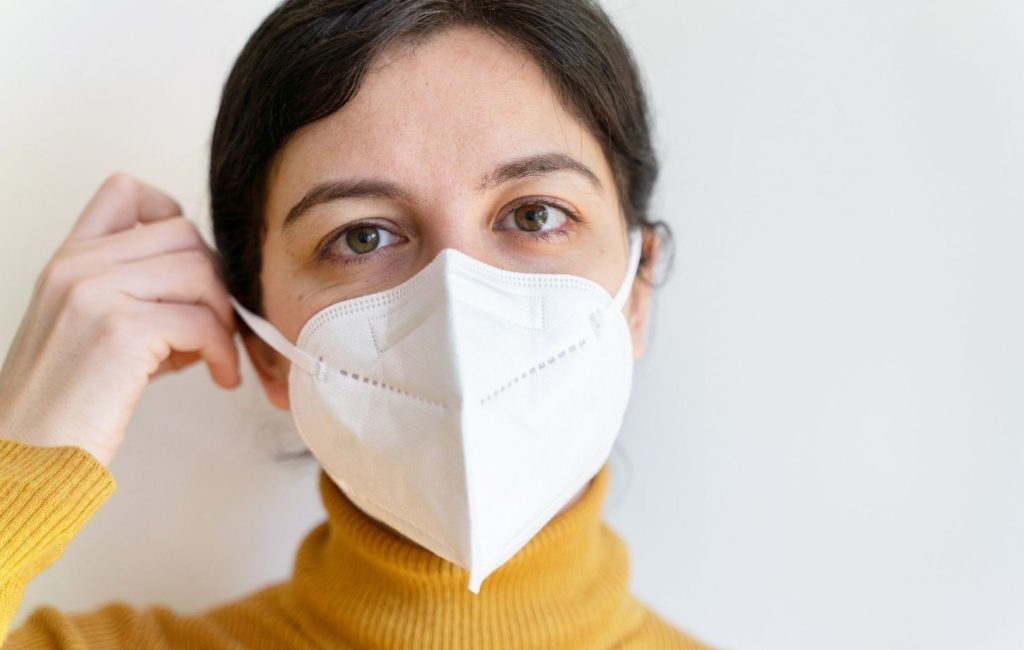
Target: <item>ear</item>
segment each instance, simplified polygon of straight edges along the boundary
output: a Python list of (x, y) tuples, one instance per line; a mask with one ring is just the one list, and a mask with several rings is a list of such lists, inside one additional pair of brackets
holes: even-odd
[(638, 270), (629, 296), (626, 301), (627, 309), (626, 315), (632, 336), (634, 355), (634, 360), (639, 359), (645, 351), (650, 296), (653, 279), (653, 270), (657, 262), (658, 246), (658, 241), (652, 229), (644, 228), (642, 236), (641, 255), (642, 262)]
[(246, 332), (241, 338), (269, 400), (274, 406), (282, 410), (290, 410), (290, 402), (288, 392), (288, 372), (290, 368), (289, 361), (265, 342), (252, 332)]

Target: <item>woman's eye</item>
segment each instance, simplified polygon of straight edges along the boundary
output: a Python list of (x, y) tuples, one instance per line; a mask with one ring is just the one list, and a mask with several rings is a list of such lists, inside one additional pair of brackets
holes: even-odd
[(522, 231), (533, 232), (557, 229), (567, 221), (568, 217), (564, 211), (556, 207), (541, 203), (524, 203), (513, 210), (501, 221), (506, 222), (510, 217), (514, 222), (514, 226)]
[(389, 231), (381, 227), (372, 225), (360, 225), (347, 230), (344, 235), (345, 244), (349, 251), (341, 250), (340, 255), (362, 255), (373, 251), (383, 246), (389, 245), (398, 241), (398, 237)]

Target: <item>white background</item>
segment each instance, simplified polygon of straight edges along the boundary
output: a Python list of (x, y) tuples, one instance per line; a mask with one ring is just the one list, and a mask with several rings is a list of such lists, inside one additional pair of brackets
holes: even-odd
[[(928, 0), (617, 1), (605, 3), (635, 49), (653, 92), (663, 170), (654, 210), (675, 228), (678, 244), (674, 273), (656, 297), (656, 320), (648, 356), (640, 364), (604, 514), (630, 545), (633, 592), (673, 623), (720, 647), (743, 649), (1024, 648), (1024, 375), (1024, 304), (1021, 300), (1024, 185), (1024, 6), (1020, 2)], [(0, 342), (6, 351), (28, 302), (35, 277), (101, 181), (114, 170), (126, 170), (168, 191), (207, 229), (206, 167), (209, 138), (222, 84), (239, 49), (274, 2), (3, 1), (0, 10)], [(30, 584), (17, 622), (43, 601), (68, 609), (89, 609), (115, 598), (196, 611), (286, 577), (300, 537), (323, 516), (315, 486), (316, 465), (275, 460), (274, 453), (298, 447), (289, 418), (268, 406), (246, 361), (244, 386), (233, 394), (216, 388), (203, 365), (153, 383), (136, 409), (123, 449), (112, 467), (119, 488), (54, 566)]]

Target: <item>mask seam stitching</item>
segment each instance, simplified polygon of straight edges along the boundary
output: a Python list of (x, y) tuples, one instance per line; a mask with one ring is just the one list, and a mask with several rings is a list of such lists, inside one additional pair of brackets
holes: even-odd
[[(359, 373), (350, 372), (344, 369), (338, 368), (331, 370), (331, 374), (337, 374), (352, 381), (387, 390), (398, 395), (426, 403), (428, 405), (445, 411), (448, 407), (443, 403), (432, 400), (410, 392), (390, 384)], [(323, 357), (319, 357), (322, 364), (323, 362)], [(325, 363), (324, 367), (328, 367)]]
[(483, 405), (516, 384), (522, 379), (526, 379), (530, 375), (552, 365), (557, 361), (565, 357), (583, 347), (587, 341), (587, 336), (551, 355), (548, 359), (538, 362), (521, 373), (517, 373), (514, 377), (490, 392), (480, 399), (479, 404)]

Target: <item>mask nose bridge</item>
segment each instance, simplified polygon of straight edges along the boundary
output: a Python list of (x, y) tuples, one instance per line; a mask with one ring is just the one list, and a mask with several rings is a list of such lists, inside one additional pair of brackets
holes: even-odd
[[(541, 284), (533, 282), (520, 284), (503, 281), (500, 270), (460, 253), (464, 258), (451, 257), (451, 263), (445, 266), (445, 295), (454, 307), (467, 307), (476, 311), (485, 313), (504, 323), (512, 323), (524, 328), (540, 331), (544, 330), (545, 320), (544, 297)], [(458, 318), (457, 313), (452, 316)]]
[(371, 319), (369, 326), (377, 353), (382, 354), (407, 336), (422, 322), (427, 311), (443, 309), (456, 339), (449, 344), (459, 346), (458, 336), (473, 334), (459, 331), (465, 308), (492, 316), (499, 323), (511, 323), (527, 329), (543, 332), (546, 322), (545, 298), (542, 293), (525, 286), (521, 292), (495, 278), (490, 267), (454, 249), (444, 249), (434, 261), (437, 265), (434, 277), (418, 291), (412, 303), (399, 303), (392, 309)]

